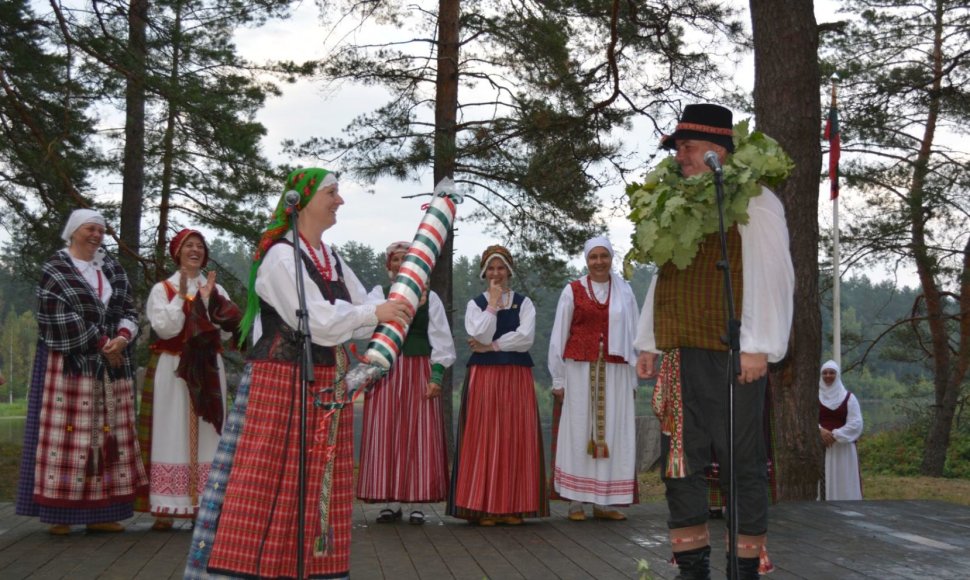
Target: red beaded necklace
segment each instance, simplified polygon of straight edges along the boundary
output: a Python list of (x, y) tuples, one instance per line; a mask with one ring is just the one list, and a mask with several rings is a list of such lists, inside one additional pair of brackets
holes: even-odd
[(611, 276), (608, 282), (608, 291), (606, 300), (602, 303), (600, 303), (596, 296), (592, 286), (591, 278), (587, 275), (587, 285), (588, 293), (593, 302), (598, 305), (603, 306), (609, 305), (611, 296), (612, 288), (612, 278)]
[(299, 233), (299, 237), (309, 250), (310, 257), (319, 273), (320, 273), (324, 280), (331, 280), (332, 276), (332, 268), (328, 252), (321, 241), (321, 253), (323, 254), (325, 265), (321, 265), (319, 258), (317, 257), (317, 253), (303, 235), (302, 233)]

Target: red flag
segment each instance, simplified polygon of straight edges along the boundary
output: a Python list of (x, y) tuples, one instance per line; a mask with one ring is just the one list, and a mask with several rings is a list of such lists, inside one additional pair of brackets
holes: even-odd
[(829, 142), (829, 176), (831, 187), (831, 192), (830, 199), (833, 200), (837, 199), (839, 195), (839, 170), (840, 148), (840, 132), (838, 110), (834, 105), (830, 107), (825, 127), (824, 136)]

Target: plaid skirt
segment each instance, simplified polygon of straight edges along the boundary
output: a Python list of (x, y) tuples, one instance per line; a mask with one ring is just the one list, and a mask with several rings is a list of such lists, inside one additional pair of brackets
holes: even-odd
[[(230, 415), (226, 423), (202, 498), (185, 572), (185, 578), (203, 578), (217, 575), (243, 577), (295, 578), (297, 570), (298, 487), (299, 409), (297, 366), (292, 364), (258, 361), (247, 366)], [(319, 555), (313, 551), (321, 536), (318, 502), (324, 470), (329, 419), (324, 420), (325, 411), (313, 405), (312, 397), (307, 406), (308, 444), (306, 495), (303, 499), (305, 542), (303, 546), (305, 573), (310, 578), (343, 578), (349, 574), (353, 465), (353, 413), (351, 405), (343, 410), (339, 421), (330, 509), (331, 529), (328, 534), (328, 550)], [(332, 384), (336, 368), (316, 366), (314, 370), (317, 387)]]
[[(130, 379), (111, 382), (113, 417), (108, 421), (104, 405), (96, 406), (93, 390), (101, 386), (94, 378), (64, 374), (63, 357), (39, 340), (32, 374), (16, 508), (17, 514), (39, 517), (42, 522), (54, 524), (88, 524), (119, 521), (133, 516), (132, 501), (136, 492), (148, 483), (140, 458), (135, 434), (134, 395)], [(93, 429), (105, 429), (106, 423), (111, 425), (104, 433), (110, 434), (116, 457), (107, 460), (106, 444), (97, 449)], [(92, 449), (103, 461), (103, 470), (90, 475), (86, 468)]]

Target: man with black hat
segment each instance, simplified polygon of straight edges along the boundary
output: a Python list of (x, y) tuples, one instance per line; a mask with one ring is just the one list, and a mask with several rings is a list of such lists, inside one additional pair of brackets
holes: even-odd
[[(660, 265), (643, 305), (635, 347), (638, 351), (638, 375), (644, 379), (659, 378), (653, 400), (664, 430), (662, 450), (671, 543), (680, 572), (679, 579), (709, 579), (708, 489), (703, 475), (713, 447), (719, 457), (729, 457), (727, 382), (728, 348), (722, 341), (729, 315), (723, 292), (723, 273), (716, 267), (722, 256), (718, 232), (703, 237), (693, 259), (683, 268), (669, 262)], [(734, 460), (738, 490), (738, 553), (741, 578), (758, 578), (759, 554), (766, 538), (768, 506), (766, 452), (761, 426), (768, 363), (781, 360), (787, 349), (792, 313), (793, 274), (784, 209), (778, 197), (764, 186), (759, 194), (749, 199), (747, 223), (726, 224), (728, 263), (733, 280), (735, 311), (741, 322), (740, 363), (735, 392), (735, 441)], [(713, 151), (721, 164), (728, 164), (734, 149), (732, 115), (728, 109), (712, 103), (687, 105), (674, 133), (663, 138), (661, 147), (673, 150), (684, 179), (712, 171), (703, 157)], [(725, 465), (721, 482), (731, 481)], [(664, 354), (657, 370), (658, 355)], [(724, 192), (729, 200), (733, 191)]]

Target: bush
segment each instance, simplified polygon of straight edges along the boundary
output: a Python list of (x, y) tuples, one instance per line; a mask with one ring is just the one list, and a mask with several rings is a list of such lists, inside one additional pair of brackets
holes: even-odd
[[(920, 475), (920, 467), (923, 455), (926, 430), (926, 424), (921, 421), (904, 428), (884, 431), (870, 436), (865, 436), (858, 442), (858, 451), (863, 472), (880, 475), (913, 476)], [(954, 428), (952, 433), (943, 475), (948, 478), (970, 479), (970, 429), (965, 424)]]

